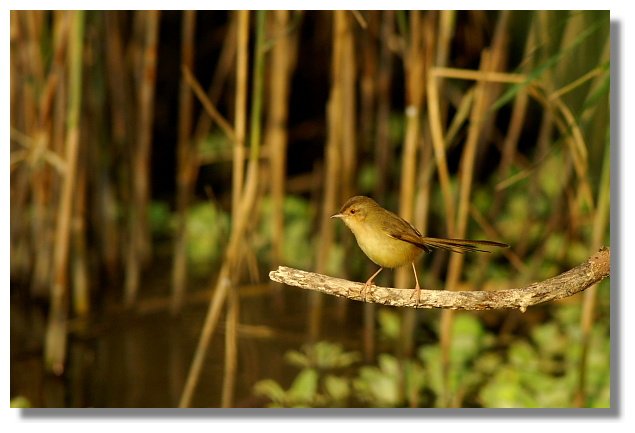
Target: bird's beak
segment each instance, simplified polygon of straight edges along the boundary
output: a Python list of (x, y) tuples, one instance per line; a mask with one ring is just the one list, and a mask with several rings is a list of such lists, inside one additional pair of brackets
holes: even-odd
[(335, 214), (330, 217), (331, 218), (343, 218), (344, 215), (340, 213), (336, 214)]

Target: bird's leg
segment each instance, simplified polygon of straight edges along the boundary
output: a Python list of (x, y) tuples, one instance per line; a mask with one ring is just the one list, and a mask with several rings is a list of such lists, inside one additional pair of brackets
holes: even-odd
[(383, 267), (379, 267), (381, 268), (373, 274), (366, 282), (361, 292), (361, 294), (364, 299), (365, 302), (366, 300), (366, 291), (372, 284), (373, 280), (383, 269)]
[(420, 286), (418, 280), (416, 269), (413, 261), (411, 264), (412, 266), (415, 279), (416, 282), (415, 291), (411, 297), (415, 295), (416, 293), (417, 299), (417, 307), (420, 303)]

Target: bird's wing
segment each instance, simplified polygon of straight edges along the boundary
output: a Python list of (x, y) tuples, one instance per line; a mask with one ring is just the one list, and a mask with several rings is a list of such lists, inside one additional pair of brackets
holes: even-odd
[(510, 247), (506, 244), (500, 243), (492, 241), (478, 240), (452, 239), (448, 239), (414, 236), (410, 233), (393, 233), (388, 234), (392, 237), (412, 244), (427, 252), (434, 248), (438, 248), (457, 253), (476, 252), (484, 252), (489, 253), (492, 252), (481, 248), (481, 246), (490, 247), (500, 247), (505, 248)]
[(411, 224), (394, 213), (387, 211), (396, 217), (391, 219), (389, 224), (384, 224), (384, 230), (390, 237), (404, 241), (414, 245), (428, 253), (434, 248), (442, 249), (457, 253), (474, 252), (492, 252), (479, 247), (499, 247), (506, 248), (510, 245), (498, 242), (483, 240), (450, 239), (441, 238), (425, 237)]
[(391, 213), (395, 218), (395, 219), (390, 220), (390, 224), (384, 224), (383, 229), (390, 237), (410, 243), (422, 249), (427, 253), (430, 252), (430, 248), (426, 244), (421, 242), (423, 238), (422, 234), (411, 224), (397, 215), (389, 211), (386, 211)]

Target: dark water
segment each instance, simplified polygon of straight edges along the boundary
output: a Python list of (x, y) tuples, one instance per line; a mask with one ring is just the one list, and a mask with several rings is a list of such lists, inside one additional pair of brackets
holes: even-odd
[[(106, 308), (86, 322), (71, 321), (66, 370), (60, 378), (44, 372), (42, 357), (42, 338), (46, 322), (46, 307), (11, 301), (11, 398), (20, 395), (27, 397), (33, 407), (93, 407), (124, 408), (177, 407), (184, 386), (207, 309), (208, 292), (199, 292), (198, 301), (189, 303), (178, 318), (171, 316), (166, 304), (135, 311), (124, 311), (119, 308)], [(289, 349), (298, 349), (307, 341), (307, 316), (309, 292), (300, 289), (282, 287), (284, 302), (281, 308), (269, 287), (264, 285), (260, 288), (253, 286), (241, 295), (238, 340), (238, 361), (234, 407), (262, 407), (266, 402), (253, 396), (252, 387), (259, 379), (272, 378), (287, 388), (299, 371), (284, 362), (283, 354)], [(220, 407), (224, 368), (225, 314), (221, 314), (192, 403), (193, 407)], [(360, 302), (347, 305), (350, 327), (336, 317), (341, 308), (338, 299), (325, 299), (324, 332), (321, 338), (333, 341), (344, 338), (340, 328), (346, 325), (348, 342), (341, 341), (348, 350), (356, 349), (361, 339), (351, 339), (351, 328), (360, 328)]]

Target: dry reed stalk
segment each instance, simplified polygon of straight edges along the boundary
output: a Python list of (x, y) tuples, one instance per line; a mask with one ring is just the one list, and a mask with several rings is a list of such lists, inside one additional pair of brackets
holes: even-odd
[[(196, 160), (193, 155), (194, 151), (191, 141), (193, 98), (190, 88), (183, 73), (180, 83), (179, 98), (178, 140), (177, 147), (176, 217), (176, 231), (174, 237), (174, 244), (172, 278), (172, 313), (175, 314), (181, 311), (187, 284), (187, 246), (186, 213), (197, 171)], [(194, 69), (194, 55), (196, 16), (195, 11), (182, 11), (181, 60), (182, 68)]]
[(360, 134), (360, 148), (365, 152), (372, 148), (374, 132), (379, 125), (375, 125), (374, 119), (376, 111), (378, 76), (378, 56), (379, 52), (376, 39), (381, 36), (379, 34), (379, 21), (381, 17), (381, 11), (369, 11), (367, 18), (367, 26), (363, 31), (364, 36), (360, 38), (361, 50), (360, 57), (361, 57), (359, 85), (360, 93), (359, 116)]
[(56, 224), (53, 267), (54, 277), (51, 289), (51, 299), (49, 316), (45, 339), (45, 365), (47, 369), (58, 375), (63, 373), (66, 354), (66, 323), (68, 312), (68, 255), (75, 177), (79, 145), (82, 78), (82, 61), (84, 30), (84, 13), (80, 11), (68, 11), (68, 17), (72, 20), (69, 40), (68, 65), (69, 69), (68, 80), (68, 103), (66, 124), (65, 159), (67, 169), (63, 177)]
[(580, 126), (569, 108), (559, 97), (549, 98), (544, 95), (536, 86), (530, 86), (528, 89), (532, 96), (539, 102), (549, 111), (555, 114), (552, 118), (552, 121), (560, 131), (561, 135), (565, 138), (574, 168), (579, 181), (577, 193), (579, 198), (592, 210), (594, 206), (594, 202), (591, 189), (587, 175), (588, 167), (588, 155), (587, 146)]
[(364, 30), (368, 28), (368, 22), (360, 12), (356, 10), (352, 10), (351, 12), (355, 19), (359, 25)]
[(438, 36), (437, 40), (435, 62), (434, 64), (436, 68), (444, 67), (448, 64), (448, 60), (450, 51), (450, 46), (456, 26), (456, 18), (457, 12), (450, 10), (444, 10), (439, 12)]
[[(414, 217), (413, 224), (425, 234), (427, 230), (430, 205), (430, 195), (432, 188), (432, 180), (435, 166), (432, 151), (431, 140), (429, 127), (424, 119), (421, 133), (422, 147), (418, 160), (417, 175), (417, 186), (415, 187), (414, 208)], [(414, 350), (414, 337), (416, 334), (417, 317), (415, 312), (405, 312), (403, 316), (402, 329), (403, 336), (410, 335), (405, 341), (402, 353), (411, 355)], [(406, 388), (402, 390), (408, 403), (411, 408), (419, 407), (419, 401), (420, 395), (411, 387), (407, 387), (403, 384), (401, 385)], [(426, 269), (425, 274), (428, 278), (432, 277), (434, 274)], [(406, 395), (409, 389), (411, 393)]]
[[(272, 212), (272, 267), (277, 267), (282, 263), (284, 252), (284, 205), (286, 170), (286, 161), (288, 134), (287, 129), (291, 76), (295, 63), (296, 54), (295, 50), (297, 46), (288, 32), (287, 28), (289, 24), (289, 11), (274, 11), (271, 15), (271, 22), (275, 43), (272, 48), (270, 70), (270, 93), (268, 97), (268, 120), (265, 132), (265, 147), (269, 149), (270, 153)], [(281, 291), (276, 289), (278, 303), (281, 302)]]
[[(319, 240), (317, 248), (316, 271), (323, 272), (326, 267), (333, 239), (333, 225), (329, 223), (330, 218), (342, 197), (338, 193), (342, 184), (342, 178), (344, 145), (343, 141), (345, 125), (344, 117), (349, 114), (344, 111), (346, 99), (344, 87), (347, 83), (346, 70), (347, 41), (351, 27), (348, 12), (344, 11), (333, 11), (333, 43), (331, 71), (331, 87), (327, 107), (327, 120), (328, 130), (327, 134), (324, 191), (320, 219)], [(323, 299), (319, 294), (311, 294), (309, 300), (309, 312), (308, 321), (309, 337), (311, 341), (315, 341), (319, 334), (322, 313)]]
[[(196, 350), (178, 407), (189, 407), (202, 370), (203, 362), (220, 313), (230, 290), (235, 290), (234, 282), (237, 277), (237, 269), (246, 232), (255, 207), (259, 180), (259, 157), (262, 97), (262, 81), (264, 73), (264, 32), (265, 16), (261, 10), (258, 15), (256, 46), (254, 52), (255, 57), (254, 68), (254, 83), (250, 138), (251, 151), (244, 189), (235, 195), (240, 198), (232, 213), (232, 228), (229, 241), (215, 286), (214, 294), (211, 300)], [(248, 30), (248, 14), (244, 11), (239, 11), (239, 24), (237, 30), (239, 41), (237, 63), (237, 89), (243, 88), (246, 92), (246, 71), (241, 71), (241, 65), (246, 65), (246, 58), (241, 60), (241, 52), (246, 49)], [(236, 370), (232, 368), (233, 363), (229, 361), (226, 365), (223, 396), (233, 396)], [(237, 113), (235, 126), (237, 141), (245, 125), (246, 113)], [(237, 105), (246, 109), (246, 100), (242, 105), (239, 99), (247, 96), (237, 91)], [(231, 313), (228, 319), (236, 325), (238, 320), (237, 314)], [(232, 350), (229, 346), (235, 343), (235, 332), (231, 343), (226, 338), (226, 350)], [(240, 173), (234, 172), (233, 177)]]
[(137, 155), (133, 177), (135, 184), (135, 201), (138, 207), (139, 224), (138, 253), (142, 263), (148, 262), (151, 252), (151, 243), (148, 225), (148, 205), (151, 193), (149, 184), (150, 180), (150, 151), (152, 139), (152, 129), (153, 123), (158, 41), (160, 11), (147, 11), (145, 17), (143, 40), (142, 63), (141, 76), (139, 86), (139, 128), (137, 138)]
[(65, 57), (69, 20), (53, 19), (54, 50), (50, 68), (44, 72), (44, 52), (38, 41), (45, 37), (45, 32), (51, 32), (44, 23), (48, 12), (36, 11), (26, 11), (22, 15), (26, 22), (25, 26), (28, 52), (38, 58), (29, 58), (28, 63), (22, 66), (31, 82), (25, 86), (30, 97), (26, 98), (25, 109), (30, 120), (23, 130), (28, 136), (33, 138), (23, 142), (25, 149), (24, 159), (28, 164), (28, 170), (22, 174), (30, 177), (32, 219), (31, 234), (24, 237), (26, 241), (30, 240), (32, 244), (29, 248), (33, 257), (31, 284), (31, 293), (37, 296), (45, 296), (49, 290), (51, 278), (51, 264), (53, 244), (54, 208), (51, 185), (55, 183), (53, 168), (64, 170), (63, 160), (55, 153), (51, 151), (53, 134), (52, 107)]
[(250, 161), (257, 162), (260, 156), (262, 128), (262, 114), (264, 81), (265, 69), (264, 71), (265, 49), (265, 37), (266, 11), (258, 11), (256, 15), (256, 41), (254, 49), (254, 63), (252, 71), (252, 102), (250, 117), (250, 134), (249, 138), (250, 146), (250, 151), (249, 155)]
[[(560, 113), (564, 120), (564, 126), (562, 121), (556, 118), (558, 126), (563, 134), (566, 134), (569, 152), (578, 178), (579, 184), (577, 192), (578, 198), (577, 202), (582, 205), (586, 204), (592, 210), (594, 206), (592, 190), (587, 176), (588, 168), (588, 152), (586, 143), (579, 124), (575, 117), (569, 108), (559, 97), (550, 98), (550, 101)], [(570, 130), (571, 134), (566, 133)]]
[(128, 137), (132, 135), (132, 129), (134, 114), (132, 110), (133, 104), (131, 100), (132, 86), (126, 66), (127, 62), (122, 39), (122, 33), (121, 12), (109, 11), (105, 13), (105, 30), (107, 37), (105, 37), (106, 55), (106, 68), (108, 72), (106, 76), (108, 87), (108, 94), (112, 101), (110, 105), (111, 129), (112, 137), (116, 146), (123, 147), (128, 145)]
[[(254, 49), (254, 58), (252, 74), (252, 99), (250, 118), (250, 133), (249, 140), (250, 144), (249, 161), (250, 170), (254, 172), (253, 176), (258, 179), (262, 129), (262, 110), (264, 95), (266, 20), (266, 11), (258, 10), (256, 14), (256, 33)], [(225, 343), (226, 362), (224, 372), (224, 379), (222, 393), (222, 407), (230, 407), (233, 403), (236, 369), (237, 343), (235, 330), (238, 322), (238, 306), (239, 298), (236, 292), (238, 286), (234, 283), (228, 288), (231, 292), (230, 297), (236, 305), (229, 305), (226, 322), (228, 327), (235, 331), (227, 333)], [(240, 252), (233, 262), (233, 269), (230, 274), (235, 282), (238, 278), (239, 268), (245, 254)], [(245, 229), (246, 234), (253, 229), (254, 218), (249, 219), (245, 217), (247, 222)], [(251, 209), (256, 209), (258, 201), (258, 189), (256, 185)], [(249, 251), (246, 257), (253, 257), (253, 253)], [(241, 243), (238, 248), (243, 247), (245, 243)]]
[(385, 202), (389, 171), (392, 164), (392, 157), (390, 137), (391, 84), (393, 73), (393, 62), (391, 50), (389, 43), (393, 37), (394, 27), (394, 11), (382, 11), (381, 16), (381, 29), (379, 62), (377, 82), (377, 102), (375, 158), (378, 169), (376, 189), (374, 194), (379, 202)]
[[(342, 42), (341, 73), (342, 81), (341, 92), (343, 115), (341, 125), (341, 181), (340, 198), (351, 197), (356, 193), (357, 143), (357, 94), (356, 61), (357, 57), (353, 30), (355, 25), (354, 14), (348, 14), (343, 17), (345, 24), (341, 34)], [(348, 303), (343, 300), (337, 300), (335, 314), (337, 319), (341, 322), (345, 320)], [(352, 244), (352, 237), (346, 237), (345, 246), (349, 251)]]
[[(433, 66), (436, 68), (446, 67), (448, 63), (451, 47), (450, 45), (456, 28), (456, 19), (457, 11), (438, 11), (438, 37), (436, 38), (435, 57)], [(439, 108), (442, 125), (446, 124), (448, 104), (446, 100), (443, 99)], [(441, 95), (445, 93), (445, 81), (441, 78), (437, 81), (438, 91)], [(450, 140), (446, 139), (446, 143), (450, 143)]]
[(236, 136), (234, 144), (234, 149), (232, 179), (232, 214), (237, 211), (241, 193), (243, 186), (245, 150), (247, 99), (247, 83), (248, 65), (249, 11), (240, 11), (236, 12), (238, 22), (237, 29), (236, 88), (236, 97), (234, 125)]
[[(523, 89), (518, 93), (514, 99), (510, 121), (507, 133), (503, 142), (503, 146), (501, 160), (498, 170), (500, 180), (508, 178), (511, 173), (511, 167), (515, 157), (519, 140), (527, 111), (528, 101), (527, 91)], [(495, 194), (491, 215), (496, 214), (500, 207), (503, 196), (503, 190), (497, 190)]]
[(148, 203), (150, 199), (150, 155), (154, 108), (154, 92), (155, 88), (159, 21), (160, 15), (159, 11), (140, 11), (135, 15), (143, 29), (143, 46), (140, 55), (140, 69), (138, 101), (139, 114), (136, 141), (133, 151), (133, 164), (131, 168), (132, 184), (132, 189), (129, 220), (129, 235), (127, 252), (124, 303), (130, 307), (136, 300), (140, 282), (141, 266), (149, 260), (151, 253), (151, 243), (148, 222)]
[[(596, 67), (573, 81), (563, 86), (552, 93), (549, 98), (553, 98), (560, 97), (568, 93), (573, 91), (581, 86), (587, 82), (598, 77), (602, 77), (605, 73), (604, 69), (600, 67)], [(585, 113), (586, 117), (589, 113)]]
[[(51, 152), (58, 156), (65, 155), (66, 149), (66, 139), (68, 132), (67, 114), (69, 102), (69, 91), (68, 66), (65, 66), (66, 72), (63, 73), (59, 82), (59, 88), (54, 103), (50, 146)], [(49, 206), (48, 213), (48, 220), (51, 224), (47, 235), (53, 244), (55, 237), (55, 226), (56, 228), (55, 216), (57, 208), (56, 197), (62, 187), (63, 177), (67, 172), (67, 161), (63, 159), (62, 168), (57, 177), (50, 173), (48, 190), (49, 195), (48, 202)], [(72, 43), (67, 37), (66, 42), (67, 47), (65, 51), (69, 50)], [(60, 20), (65, 20), (72, 21), (68, 17), (59, 17)], [(54, 271), (51, 265), (50, 272), (51, 279)], [(50, 250), (53, 257), (53, 245), (51, 245)], [(67, 65), (67, 59), (62, 62)], [(69, 57), (67, 53), (64, 57)], [(56, 14), (63, 12), (56, 12)]]
[(442, 192), (443, 200), (445, 210), (448, 238), (456, 237), (455, 233), (454, 224), (455, 207), (453, 197), (448, 166), (445, 154), (445, 147), (441, 113), (440, 109), (441, 105), (437, 80), (437, 68), (433, 68), (429, 73), (427, 79), (427, 104), (428, 116), (436, 165)]
[(29, 273), (31, 273), (29, 257), (28, 244), (25, 240), (26, 229), (23, 214), (18, 213), (18, 210), (24, 209), (28, 200), (29, 178), (20, 170), (11, 178), (11, 212), (10, 216), (11, 232), (10, 252), (11, 256), (10, 267), (11, 280), (28, 282)]
[[(561, 61), (556, 63), (553, 67), (553, 86), (549, 90), (553, 91), (563, 84), (563, 80), (569, 80), (567, 77), (576, 76), (584, 66), (584, 54), (580, 48), (574, 48), (567, 56), (567, 61)], [(567, 15), (564, 30), (559, 43), (559, 52), (564, 52), (574, 45), (577, 38), (587, 30), (589, 23), (585, 22), (584, 14), (574, 12), (570, 11)], [(577, 107), (580, 99), (581, 93), (577, 94), (571, 94), (567, 95), (567, 104)]]
[[(494, 129), (496, 117), (487, 107), (492, 106), (499, 97), (501, 92), (501, 84), (495, 80), (491, 80), (485, 85), (486, 91), (482, 94), (483, 100), (480, 101), (482, 113), (477, 120), (480, 124), (474, 133), (476, 142), (474, 146), (475, 153), (474, 162), (470, 164), (473, 169), (479, 166), (481, 161), (485, 155), (486, 146), (479, 145), (484, 142), (484, 137), (491, 137)], [(491, 48), (487, 51), (489, 56), (487, 70), (481, 72), (494, 73), (499, 73), (506, 68), (507, 60), (509, 24), (510, 11), (501, 11), (498, 16), (491, 44)], [(467, 222), (470, 205), (468, 197), (463, 208), (459, 207), (458, 212), (460, 213), (457, 218), (462, 219)], [(481, 269), (485, 271), (492, 256), (486, 255), (481, 257)], [(470, 111), (470, 123), (477, 121), (474, 116), (474, 112)], [(474, 91), (474, 104), (472, 108), (479, 102), (476, 97), (476, 88)], [(458, 231), (464, 231), (461, 227), (461, 223), (457, 222)], [(472, 137), (468, 134), (468, 142)], [(461, 237), (466, 233), (463, 233), (458, 236)], [(458, 199), (463, 201), (463, 196)], [(459, 269), (463, 266), (459, 264)]]
[[(535, 38), (531, 41), (536, 45), (531, 49), (536, 51), (536, 55), (531, 57), (532, 62), (529, 67), (535, 67), (548, 60), (549, 55), (557, 50), (556, 44), (558, 40), (544, 29), (552, 28), (550, 21), (552, 14), (545, 11), (538, 11), (534, 13), (531, 25), (535, 27), (535, 31), (529, 34)], [(547, 156), (551, 150), (552, 138), (554, 130), (554, 113), (550, 110), (544, 110), (539, 128), (537, 143), (537, 159), (541, 160)], [(541, 194), (540, 183), (540, 176), (531, 176), (528, 188), (528, 201), (532, 202)], [(546, 93), (549, 94), (554, 90), (553, 85), (555, 82), (553, 69), (549, 68), (541, 74), (542, 81), (546, 86)], [(521, 237), (515, 246), (516, 251), (522, 256), (530, 248), (529, 241), (529, 237)], [(562, 197), (558, 196), (554, 196), (551, 203), (553, 209), (561, 202)], [(540, 259), (535, 262), (540, 263)], [(563, 181), (560, 185), (564, 185)]]
[[(130, 57), (126, 51), (123, 40), (124, 28), (124, 13), (119, 11), (106, 11), (105, 16), (105, 68), (108, 72), (105, 77), (107, 92), (109, 100), (109, 115), (110, 121), (108, 126), (112, 142), (112, 154), (121, 153), (132, 159), (131, 148), (133, 147), (135, 119), (137, 115), (135, 110), (133, 74), (129, 70)], [(132, 172), (130, 164), (126, 164), (121, 170), (124, 175), (121, 182), (111, 186), (110, 183), (105, 183), (102, 203), (104, 223), (100, 232), (100, 237), (107, 270), (111, 280), (115, 279), (121, 266), (127, 263), (126, 253), (133, 247), (129, 238), (129, 226), (122, 226), (118, 218), (118, 207), (117, 198), (121, 197), (123, 203), (130, 204), (130, 177)], [(114, 178), (120, 177), (115, 173)]]
[(23, 41), (20, 45), (19, 50), (16, 46), (16, 54), (23, 76), (28, 77), (30, 82), (20, 87), (22, 91), (20, 105), (21, 109), (16, 110), (22, 122), (22, 131), (28, 133), (34, 130), (37, 120), (37, 91), (35, 83), (41, 82), (36, 78), (42, 74), (39, 67), (41, 63), (39, 48), (39, 44), (34, 26), (30, 18), (34, 12), (25, 12), (16, 12), (13, 29), (20, 37), (16, 36), (16, 43)]
[(416, 153), (420, 136), (420, 116), (424, 87), (422, 83), (425, 78), (425, 62), (423, 42), (422, 17), (420, 11), (411, 11), (410, 16), (410, 39), (405, 56), (406, 92), (406, 107), (405, 112), (406, 120), (404, 146), (401, 168), (400, 206), (399, 215), (408, 220), (412, 220), (415, 179)]
[(77, 179), (75, 187), (75, 192), (71, 230), (72, 248), (72, 301), (73, 313), (79, 317), (87, 317), (90, 311), (90, 283), (87, 253), (88, 255), (86, 236), (86, 213), (87, 165), (88, 165), (87, 156), (88, 148), (84, 147), (79, 150), (77, 164)]
[[(29, 273), (28, 247), (25, 241), (26, 222), (23, 216), (28, 198), (29, 180), (26, 175), (24, 167), (20, 162), (27, 159), (28, 153), (27, 147), (31, 141), (25, 130), (26, 123), (23, 103), (19, 105), (14, 101), (18, 100), (23, 101), (27, 99), (25, 86), (23, 82), (19, 82), (18, 77), (25, 75), (23, 58), (25, 54), (22, 49), (23, 34), (22, 13), (15, 11), (10, 11), (10, 49), (11, 53), (10, 72), (10, 86), (11, 140), (26, 149), (18, 149), (11, 143), (11, 167), (10, 171), (11, 189), (10, 223), (10, 275), (12, 281), (28, 281), (27, 277)], [(25, 132), (19, 132), (18, 128)]]
[[(599, 160), (602, 149), (610, 139), (611, 110), (610, 95), (610, 73), (607, 68), (602, 75), (598, 76), (590, 83), (587, 94), (582, 106), (591, 108), (583, 111), (580, 116), (579, 123), (584, 126), (585, 135), (588, 141), (591, 145), (596, 144), (589, 149), (589, 161), (595, 161)], [(598, 63), (605, 66), (609, 66), (611, 50), (610, 38), (607, 37), (599, 59)], [(609, 95), (601, 101), (595, 103), (594, 99), (604, 91)], [(608, 86), (609, 90), (603, 90)]]
[(226, 408), (234, 407), (234, 400), (237, 365), (238, 343), (237, 332), (239, 316), (239, 306), (240, 304), (237, 290), (230, 290), (228, 296), (227, 305), (228, 303), (225, 330), (225, 368), (223, 378), (221, 401), (221, 407)]
[(44, 126), (50, 120), (52, 107), (58, 89), (58, 85), (61, 78), (60, 76), (64, 69), (64, 63), (68, 44), (69, 22), (65, 17), (56, 11), (53, 15), (53, 54), (52, 63), (50, 67), (44, 83), (42, 83), (41, 93), (38, 105), (39, 110), (38, 114), (40, 126)]
[[(472, 87), (464, 92), (457, 107), (457, 110), (453, 117), (444, 137), (444, 141), (446, 148), (450, 148), (458, 137), (462, 127), (468, 121), (474, 98), (474, 88)], [(438, 80), (443, 81), (442, 76)]]
[[(584, 407), (586, 402), (587, 392), (587, 374), (589, 351), (591, 340), (591, 332), (594, 321), (594, 315), (597, 298), (597, 283), (585, 292), (582, 304), (581, 326), (582, 336), (582, 349), (580, 357), (579, 366), (578, 381), (574, 404), (578, 407)], [(593, 219), (591, 246), (592, 250), (597, 245), (601, 245), (605, 236), (609, 224), (610, 202), (610, 161), (611, 157), (610, 146), (606, 146), (599, 188), (599, 195)]]
[[(509, 38), (509, 18), (512, 11), (504, 10), (499, 12), (489, 50), (490, 54), (490, 69), (494, 71), (503, 71), (507, 66)], [(500, 83), (494, 82), (487, 86), (486, 99), (483, 103), (485, 107), (489, 107), (493, 105), (500, 96), (502, 87)], [(488, 115), (483, 116), (481, 128), (481, 137), (492, 137), (492, 133), (496, 126), (495, 123), (496, 117), (491, 110)], [(477, 159), (475, 164), (478, 168), (481, 160), (485, 157), (486, 146), (477, 146)]]
[[(207, 93), (208, 98), (213, 104), (217, 104), (223, 90), (226, 86), (226, 83), (233, 69), (235, 61), (237, 46), (237, 39), (233, 37), (226, 37), (224, 41), (217, 65), (209, 87)], [(201, 112), (201, 114), (195, 128), (193, 143), (199, 143), (209, 131), (212, 124), (210, 117)], [(231, 14), (227, 35), (235, 35), (238, 19), (238, 14)]]
[[(421, 11), (409, 11), (409, 38), (406, 48), (404, 60), (404, 71), (406, 83), (405, 135), (401, 160), (401, 177), (399, 195), (399, 215), (409, 221), (413, 221), (417, 159), (417, 149), (421, 144), (421, 133), (420, 129), (425, 77), (427, 73), (426, 64), (426, 57), (432, 55), (431, 50), (425, 50), (426, 36), (424, 29), (430, 22), (423, 22), (425, 17)], [(410, 357), (414, 349), (415, 312), (406, 310), (403, 314), (399, 350), (402, 356)], [(402, 288), (411, 287), (410, 282), (412, 278), (411, 269), (404, 266), (396, 270), (395, 283), (396, 287)], [(426, 17), (432, 17), (429, 13)]]
[[(185, 82), (189, 85), (203, 107), (204, 109), (204, 114), (208, 116), (209, 119), (215, 121), (216, 123), (231, 142), (236, 140), (235, 132), (230, 124), (214, 105), (188, 67), (184, 65), (181, 69)], [(203, 160), (195, 153), (191, 156), (199, 162)]]
[[(580, 358), (577, 388), (574, 401), (575, 406), (580, 407), (584, 407), (586, 402), (587, 394), (587, 372), (590, 346), (591, 342), (591, 333), (595, 319), (594, 315), (596, 307), (597, 297), (597, 284), (589, 288), (589, 289), (584, 295), (582, 303), (582, 316), (580, 320), (582, 332), (582, 351)], [(593, 224), (591, 236), (591, 249), (596, 245), (601, 245), (609, 225), (610, 211), (610, 199), (611, 189), (610, 185), (611, 157), (611, 151), (610, 146), (606, 145), (604, 152), (604, 158), (600, 180), (597, 204), (593, 217)], [(609, 40), (604, 49), (604, 58), (608, 57), (608, 48)], [(589, 90), (590, 95), (594, 93), (597, 87), (596, 83)]]
[(249, 163), (244, 193), (241, 197), (235, 219), (233, 221), (229, 242), (224, 257), (214, 288), (213, 296), (210, 301), (208, 310), (188, 376), (179, 404), (181, 408), (190, 406), (195, 388), (198, 382), (207, 350), (222, 308), (228, 293), (231, 288), (233, 275), (235, 271), (235, 264), (238, 260), (248, 221), (252, 214), (258, 188), (258, 160), (250, 160)]
[(516, 84), (521, 84), (527, 81), (527, 77), (523, 74), (497, 71), (485, 71), (481, 74), (479, 71), (464, 69), (445, 67), (435, 67), (430, 73), (436, 77), (440, 77), (456, 79), (501, 83)]
[[(527, 92), (531, 96), (545, 108), (545, 113), (539, 134), (539, 148), (537, 160), (541, 160), (547, 157), (550, 151), (549, 147), (551, 131), (555, 127), (559, 130), (560, 134), (566, 141), (571, 159), (565, 165), (559, 179), (560, 190), (558, 194), (553, 196), (551, 208), (559, 209), (567, 199), (567, 186), (570, 182), (571, 170), (574, 170), (579, 181), (576, 190), (575, 205), (571, 209), (580, 209), (583, 202), (592, 210), (594, 206), (591, 190), (587, 174), (588, 164), (587, 147), (580, 126), (567, 106), (559, 97), (549, 98), (547, 89), (541, 84), (533, 83), (526, 88)], [(522, 256), (529, 247), (529, 241), (528, 237), (521, 237), (515, 246), (516, 252)], [(552, 216), (546, 224), (546, 231), (553, 230), (560, 222), (559, 212), (553, 212)], [(531, 197), (539, 193), (538, 176), (533, 176), (528, 191)], [(574, 225), (575, 214), (572, 212), (570, 224)], [(566, 252), (564, 244), (560, 252), (563, 256)], [(544, 250), (540, 253), (545, 254)]]
[[(454, 236), (458, 238), (465, 237), (467, 226), (475, 160), (478, 142), (482, 133), (483, 119), (487, 112), (487, 108), (485, 104), (488, 99), (489, 88), (485, 82), (477, 81), (475, 85), (475, 93), (470, 120), (470, 124), (464, 149), (461, 157), (459, 185), (459, 192)], [(450, 350), (452, 335), (453, 314), (451, 310), (444, 310), (441, 315), (440, 334), (440, 342), (442, 357), (443, 391), (442, 396), (442, 405), (446, 407), (452, 405), (450, 393)], [(449, 262), (445, 290), (456, 290), (465, 257), (461, 254), (451, 254)], [(492, 69), (491, 57), (488, 50), (483, 50), (480, 70), (488, 71)]]
[[(84, 112), (90, 113), (83, 121), (84, 131), (91, 131), (90, 136), (91, 145), (87, 147), (85, 155), (80, 158), (85, 160), (88, 192), (86, 196), (85, 227), (87, 242), (96, 250), (93, 256), (96, 260), (88, 263), (95, 264), (106, 272), (104, 280), (114, 282), (120, 265), (119, 251), (120, 227), (117, 212), (117, 201), (114, 193), (117, 185), (114, 181), (113, 159), (117, 152), (118, 143), (114, 143), (109, 115), (111, 111), (110, 94), (108, 87), (108, 39), (120, 37), (108, 32), (106, 13), (92, 14), (90, 30), (87, 34), (87, 43), (86, 52), (90, 54), (91, 71), (88, 90), (85, 94)], [(123, 107), (117, 107), (117, 112), (123, 111)], [(124, 86), (122, 82), (118, 82), (118, 87)], [(94, 244), (87, 240), (94, 238)], [(94, 272), (90, 266), (89, 271)]]
[[(96, 132), (93, 145), (89, 147), (89, 176), (92, 187), (91, 213), (89, 217), (99, 229), (94, 231), (96, 242), (99, 247), (99, 256), (108, 280), (112, 282), (117, 279), (122, 262), (121, 255), (123, 251), (122, 242), (122, 228), (119, 218), (119, 192), (128, 185), (124, 182), (116, 182), (118, 175), (114, 161), (115, 155), (129, 147), (128, 134), (130, 121), (131, 97), (129, 75), (123, 69), (126, 63), (121, 52), (121, 32), (117, 24), (117, 12), (107, 12), (99, 15), (99, 33), (93, 36), (93, 50), (99, 53), (93, 81), (94, 90), (87, 94), (88, 109), (99, 114), (89, 117), (92, 124), (87, 127)], [(113, 44), (117, 49), (113, 50)]]
[[(41, 296), (46, 293), (50, 285), (51, 275), (52, 241), (54, 236), (50, 229), (54, 226), (54, 213), (50, 188), (52, 172), (48, 164), (43, 164), (39, 161), (34, 161), (31, 167), (31, 204), (33, 212), (33, 218), (30, 237), (32, 244), (31, 248), (34, 258), (33, 277), (31, 281), (31, 293), (36, 296)], [(50, 125), (51, 121), (47, 120), (45, 125), (40, 126), (34, 131), (35, 139), (30, 153), (41, 153), (43, 149), (50, 147), (51, 130)]]
[(354, 194), (356, 178), (355, 176), (357, 163), (356, 159), (357, 147), (357, 112), (356, 101), (357, 95), (356, 64), (356, 54), (352, 20), (350, 15), (346, 14), (340, 17), (342, 21), (341, 33), (337, 37), (341, 37), (341, 91), (343, 116), (341, 126), (341, 153), (342, 157), (341, 164), (341, 198), (350, 197)]
[(416, 192), (415, 196), (414, 221), (416, 227), (420, 229), (423, 234), (427, 232), (430, 204), (430, 195), (432, 190), (435, 167), (429, 124), (424, 119), (422, 135), (424, 144), (421, 151), (418, 163), (418, 171)]
[[(394, 20), (394, 11), (381, 11), (370, 16), (369, 25), (372, 30), (375, 26), (374, 18), (379, 19), (379, 54), (375, 54), (376, 50), (374, 46), (369, 43), (366, 44), (368, 53), (366, 57), (373, 59), (366, 62), (367, 66), (363, 69), (363, 73), (368, 76), (367, 80), (375, 80), (368, 91), (372, 94), (365, 97), (366, 101), (362, 101), (362, 127), (367, 131), (364, 135), (372, 133), (371, 126), (374, 122), (374, 138), (369, 136), (368, 141), (374, 141), (374, 162), (377, 172), (374, 195), (378, 202), (385, 203), (389, 172), (392, 162), (392, 145), (390, 138), (391, 85), (393, 69), (393, 61), (389, 43), (393, 36)], [(363, 344), (364, 358), (365, 362), (371, 362), (375, 355), (375, 347), (376, 331), (375, 324), (377, 307), (372, 303), (364, 303), (363, 323)], [(365, 108), (374, 104), (375, 108), (374, 118), (373, 113)], [(369, 266), (369, 273), (375, 272), (370, 270), (371, 263)]]
[(36, 83), (43, 83), (45, 74), (44, 69), (44, 61), (41, 55), (41, 42), (44, 29), (43, 22), (47, 13), (46, 11), (29, 10), (24, 12), (25, 23), (28, 35), (30, 36), (27, 47), (28, 57), (30, 59), (32, 76)]

